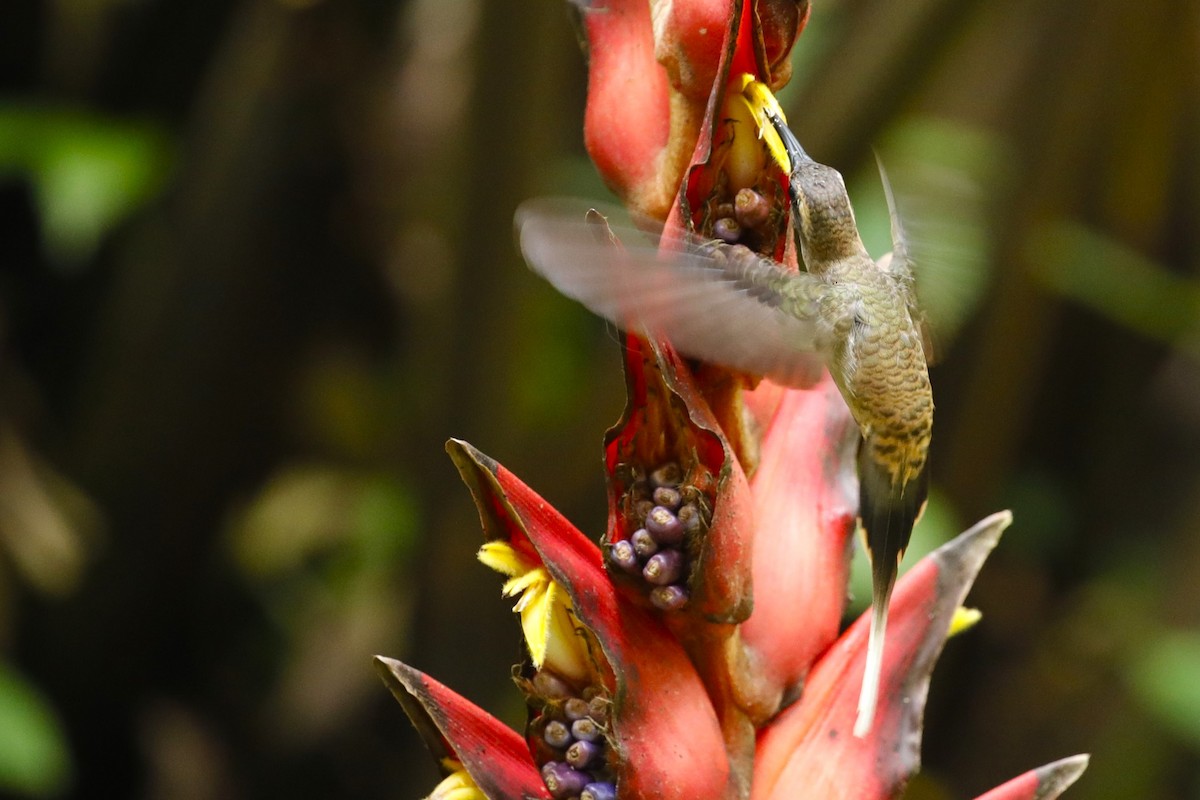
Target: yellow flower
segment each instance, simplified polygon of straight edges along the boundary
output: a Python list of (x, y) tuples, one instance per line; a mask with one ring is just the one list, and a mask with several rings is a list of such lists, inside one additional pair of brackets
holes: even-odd
[(505, 596), (518, 598), (513, 610), (520, 615), (523, 633), (532, 661), (537, 669), (548, 667), (563, 678), (590, 684), (593, 673), (589, 644), (590, 637), (577, 619), (569, 596), (540, 563), (531, 561), (506, 542), (495, 540), (485, 544), (478, 553), (479, 560), (487, 566), (509, 577), (502, 589)]
[(971, 629), (982, 618), (982, 614), (978, 609), (968, 608), (960, 606), (955, 611), (947, 634), (947, 638), (957, 635)]
[(442, 765), (452, 773), (439, 783), (426, 800), (486, 800), (486, 797), (460, 763), (452, 759), (444, 759)]
[(742, 74), (740, 78), (740, 91), (752, 115), (757, 127), (759, 138), (764, 140), (771, 155), (786, 175), (791, 172), (790, 160), (780, 136), (768, 118), (768, 113), (775, 114), (780, 120), (787, 121), (781, 106), (768, 87), (749, 74)]

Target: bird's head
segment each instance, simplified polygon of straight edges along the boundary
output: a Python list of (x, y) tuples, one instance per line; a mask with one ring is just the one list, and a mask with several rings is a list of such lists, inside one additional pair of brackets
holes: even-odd
[(797, 227), (798, 241), (805, 263), (810, 270), (821, 265), (860, 254), (865, 255), (866, 251), (858, 232), (854, 215), (842, 176), (835, 169), (808, 159), (795, 163), (790, 178), (793, 212), (799, 223)]

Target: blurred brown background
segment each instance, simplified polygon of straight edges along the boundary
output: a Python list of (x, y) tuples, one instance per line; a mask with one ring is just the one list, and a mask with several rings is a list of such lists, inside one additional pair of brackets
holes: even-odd
[[(507, 674), (521, 647), (498, 581), (472, 559), (480, 538), (473, 508), (441, 446), (461, 436), (502, 461), (593, 534), (604, 524), (600, 437), (623, 405), (618, 353), (611, 331), (531, 277), (512, 248), (511, 213), (522, 198), (551, 192), (602, 195), (580, 143), (585, 71), (566, 4), (556, 0), (6, 0), (0, 7), (0, 792), (26, 796), (185, 798), (422, 796), (437, 774), (369, 662), (375, 652), (405, 659), (514, 723), (521, 714)], [(793, 125), (814, 156), (845, 171), (875, 244), (887, 237), (870, 147), (877, 146), (932, 242), (945, 242), (945, 271), (921, 276), (947, 345), (934, 379), (940, 409), (934, 456), (937, 513), (916, 534), (922, 550), (995, 508), (1012, 507), (1017, 519), (971, 595), (985, 621), (949, 645), (930, 694), (923, 772), (908, 797), (970, 797), (1027, 768), (1077, 752), (1093, 752), (1092, 766), (1070, 798), (1200, 798), (1200, 159), (1200, 9), (1187, 3), (820, 0), (795, 52), (796, 80), (783, 96)]]

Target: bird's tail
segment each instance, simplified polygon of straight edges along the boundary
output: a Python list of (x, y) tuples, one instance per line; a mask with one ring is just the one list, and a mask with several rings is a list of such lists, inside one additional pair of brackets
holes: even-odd
[(874, 450), (869, 441), (864, 441), (860, 448), (858, 462), (860, 485), (860, 515), (872, 571), (872, 613), (866, 664), (853, 735), (861, 738), (869, 733), (874, 718), (880, 687), (889, 602), (898, 572), (899, 563), (908, 545), (914, 525), (924, 507), (928, 492), (927, 463), (918, 474), (903, 485), (893, 480), (893, 472), (871, 456)]
[(874, 719), (881, 679), (883, 649), (889, 612), (889, 604), (892, 585), (889, 585), (882, 595), (877, 592), (873, 595), (872, 613), (866, 662), (860, 694), (855, 725), (853, 732), (856, 737), (863, 738), (869, 733)]

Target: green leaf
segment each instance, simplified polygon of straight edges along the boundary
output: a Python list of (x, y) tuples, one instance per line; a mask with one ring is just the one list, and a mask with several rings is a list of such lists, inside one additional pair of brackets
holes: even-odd
[(60, 263), (77, 263), (88, 257), (106, 233), (157, 192), (165, 179), (171, 160), (167, 137), (159, 127), (149, 122), (108, 118), (79, 110), (10, 104), (0, 106), (0, 171), (26, 173), (35, 185), (46, 245), (51, 257)]
[(34, 687), (8, 665), (0, 662), (0, 789), (32, 796), (47, 797), (59, 794), (68, 786), (71, 769), (67, 745), (56, 715)]
[(1196, 680), (1200, 672), (1200, 633), (1192, 631), (1171, 631), (1149, 640), (1131, 666), (1129, 674), (1135, 693), (1147, 710), (1196, 747), (1200, 747), (1200, 683)]
[(1076, 223), (1063, 221), (1042, 226), (1035, 231), (1028, 244), (1030, 262), (1039, 265), (1034, 275), (1053, 291), (1084, 305), (1141, 334), (1167, 342), (1174, 342), (1193, 333), (1200, 310), (1200, 281), (1174, 274), (1167, 268), (1101, 232)]
[(390, 570), (409, 557), (418, 540), (421, 521), (419, 506), (403, 483), (396, 478), (340, 468), (334, 465), (294, 465), (278, 471), (249, 506), (236, 516), (230, 528), (230, 547), (241, 569), (256, 580), (269, 581), (312, 566), (323, 559), (333, 558), (340, 569), (352, 572)]
[(405, 485), (393, 476), (377, 476), (364, 481), (354, 517), (354, 539), (365, 569), (390, 570), (411, 557), (419, 541), (421, 516), (418, 503)]

